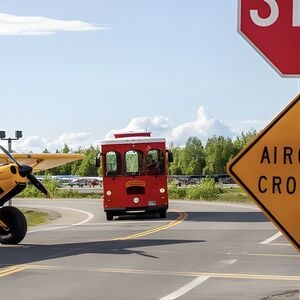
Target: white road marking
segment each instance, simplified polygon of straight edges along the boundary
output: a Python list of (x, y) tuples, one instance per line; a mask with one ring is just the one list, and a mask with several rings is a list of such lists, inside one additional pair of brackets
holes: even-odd
[(280, 232), (278, 232), (269, 238), (259, 243), (265, 245), (270, 243), (272, 242), (281, 236), (282, 236), (282, 233)]
[[(227, 206), (241, 208), (245, 208), (253, 210), (261, 211), (258, 207), (251, 205), (244, 204), (246, 205), (240, 204), (236, 204), (218, 203), (204, 203), (207, 204), (212, 205)], [(282, 233), (280, 232), (278, 232), (272, 236), (261, 242), (259, 243), (265, 245), (269, 244), (277, 239), (282, 236)], [(197, 202), (200, 203), (201, 205), (201, 202)], [(178, 201), (177, 199), (178, 203), (180, 200)], [(180, 201), (183, 202), (185, 201)]]
[(234, 259), (230, 260), (226, 260), (220, 261), (221, 264), (230, 265), (231, 265), (237, 262), (237, 259)]
[(94, 223), (82, 224), (85, 226), (100, 226), (107, 225), (105, 226), (117, 225), (121, 225), (134, 224), (136, 225), (143, 224), (162, 223), (169, 223), (170, 221), (171, 220), (166, 220), (156, 221), (152, 220), (144, 221), (122, 221), (118, 220), (120, 221), (108, 222), (104, 222)]
[[(282, 234), (282, 233), (280, 232), (278, 232), (269, 238), (259, 243), (261, 244), (266, 245), (274, 241), (283, 235)], [(248, 205), (244, 205), (228, 204), (224, 204), (227, 206), (236, 207), (247, 208), (255, 210), (262, 211), (257, 207)], [(212, 203), (212, 205), (221, 205), (223, 204), (216, 203)]]
[(178, 298), (187, 293), (196, 287), (201, 284), (209, 278), (209, 276), (200, 276), (198, 277), (186, 285), (170, 294), (160, 299), (161, 300), (173, 300)]
[(227, 206), (232, 207), (240, 208), (244, 208), (252, 210), (261, 211), (257, 206), (250, 205), (244, 204), (246, 205), (240, 204), (234, 204), (218, 203), (214, 203), (213, 205)]
[(81, 213), (87, 215), (87, 218), (80, 222), (71, 224), (69, 225), (60, 226), (49, 228), (43, 228), (29, 231), (26, 233), (32, 233), (45, 231), (49, 231), (67, 228), (73, 227), (77, 226), (82, 225), (88, 222), (94, 218), (94, 216), (92, 213), (85, 211), (77, 209), (66, 207), (47, 206), (37, 205), (21, 205), (21, 207), (32, 207), (36, 208), (55, 209), (62, 209), (69, 210)]
[(192, 203), (200, 205), (204, 205), (221, 206), (226, 206), (240, 208), (248, 209), (252, 210), (261, 211), (257, 206), (250, 204), (233, 204), (224, 202), (220, 203), (214, 202), (196, 201), (182, 200), (173, 200), (174, 203), (178, 202), (179, 203), (184, 203), (184, 204), (188, 203)]

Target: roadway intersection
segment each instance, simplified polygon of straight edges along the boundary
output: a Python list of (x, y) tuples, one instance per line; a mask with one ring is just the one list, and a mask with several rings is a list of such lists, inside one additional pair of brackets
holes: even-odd
[(2, 299), (71, 299), (159, 299), (163, 300), (178, 299), (260, 299), (283, 293), (292, 293), (295, 299), (299, 299), (300, 277), (300, 262), (298, 253), (263, 215), (256, 207), (249, 205), (183, 201), (171, 201), (167, 219), (159, 219), (158, 217), (134, 216), (121, 217), (113, 221), (106, 221), (100, 200), (80, 199), (76, 200), (15, 200), (14, 204), (20, 207), (35, 207), (53, 211), (61, 216), (48, 224), (30, 229), (22, 244), (17, 246), (0, 246), (0, 285)]

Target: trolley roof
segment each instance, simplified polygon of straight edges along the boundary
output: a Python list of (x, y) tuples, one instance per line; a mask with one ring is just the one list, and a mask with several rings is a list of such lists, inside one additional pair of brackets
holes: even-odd
[(101, 141), (100, 145), (110, 145), (115, 144), (113, 145), (120, 144), (130, 144), (149, 143), (165, 143), (165, 138), (161, 138), (145, 137), (139, 136), (137, 137), (125, 137), (108, 140)]

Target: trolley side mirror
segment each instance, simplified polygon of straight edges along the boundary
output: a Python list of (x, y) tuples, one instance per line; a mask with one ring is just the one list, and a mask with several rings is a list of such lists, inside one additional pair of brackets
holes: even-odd
[(173, 153), (168, 151), (168, 162), (171, 163), (174, 161)]
[(101, 167), (101, 153), (97, 155), (95, 159), (95, 165), (97, 168)]

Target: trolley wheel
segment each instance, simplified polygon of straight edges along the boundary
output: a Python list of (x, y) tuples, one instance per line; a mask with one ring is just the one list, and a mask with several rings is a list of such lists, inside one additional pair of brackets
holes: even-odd
[(163, 209), (165, 210), (160, 210), (159, 213), (160, 218), (166, 218), (166, 216), (167, 210)]
[(106, 212), (106, 217), (107, 221), (112, 221), (114, 216), (113, 213), (109, 212)]
[(25, 236), (27, 231), (27, 223), (26, 219), (24, 215), (20, 210), (15, 207), (11, 206), (0, 207), (0, 220), (1, 224), (0, 229), (0, 243), (5, 244), (17, 244), (21, 242)]

